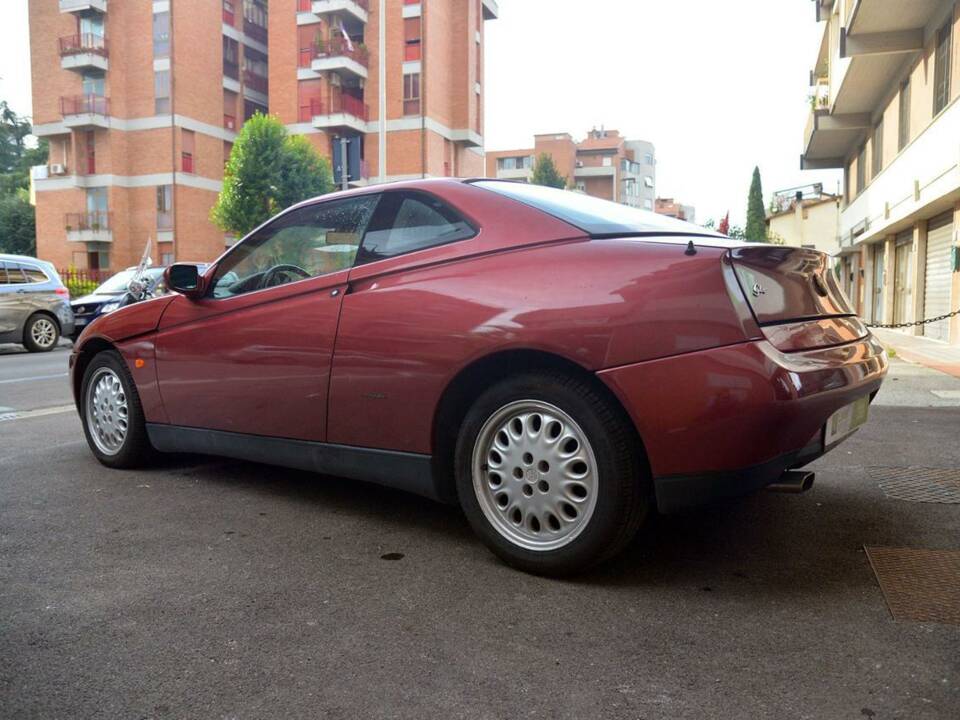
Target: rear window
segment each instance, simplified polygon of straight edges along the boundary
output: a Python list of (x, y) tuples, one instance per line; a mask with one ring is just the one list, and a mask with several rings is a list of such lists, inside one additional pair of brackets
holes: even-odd
[(644, 210), (597, 198), (578, 192), (522, 183), (483, 180), (472, 183), (479, 187), (493, 191), (538, 209), (570, 224), (591, 235), (656, 234), (688, 234), (707, 235), (712, 234), (696, 225)]

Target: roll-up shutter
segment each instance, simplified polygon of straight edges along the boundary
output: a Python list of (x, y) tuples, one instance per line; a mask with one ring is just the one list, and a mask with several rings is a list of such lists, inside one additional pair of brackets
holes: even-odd
[[(950, 264), (950, 250), (953, 231), (952, 211), (928, 221), (927, 231), (924, 297), (924, 318), (930, 318), (950, 312), (952, 271)], [(943, 320), (924, 325), (924, 336), (944, 341), (948, 341), (949, 320)]]

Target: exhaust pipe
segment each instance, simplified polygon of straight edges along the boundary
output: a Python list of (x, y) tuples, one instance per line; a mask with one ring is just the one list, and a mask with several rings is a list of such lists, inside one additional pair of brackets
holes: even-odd
[(797, 494), (805, 492), (813, 487), (816, 472), (803, 470), (786, 470), (778, 480), (767, 486), (767, 490), (773, 492)]

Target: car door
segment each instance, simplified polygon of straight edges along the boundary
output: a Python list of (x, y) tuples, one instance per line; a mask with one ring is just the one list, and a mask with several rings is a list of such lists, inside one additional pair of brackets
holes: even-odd
[(23, 324), (30, 312), (30, 303), (27, 288), (27, 278), (18, 262), (8, 260), (0, 262), (0, 335), (10, 335), (5, 341), (13, 340), (19, 342)]
[(177, 296), (163, 314), (156, 340), (156, 359), (160, 392), (169, 422), (174, 425), (322, 442), (326, 435), (328, 379), (342, 296), (364, 231), (379, 195), (367, 194), (345, 199), (309, 204), (283, 214), (244, 239), (207, 272), (206, 293), (200, 300)]

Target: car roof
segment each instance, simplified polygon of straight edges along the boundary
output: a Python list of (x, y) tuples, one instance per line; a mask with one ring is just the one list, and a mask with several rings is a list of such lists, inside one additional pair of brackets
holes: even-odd
[(54, 267), (52, 263), (32, 256), (9, 254), (0, 253), (0, 260), (3, 260), (17, 262), (28, 262), (46, 266), (51, 268)]

